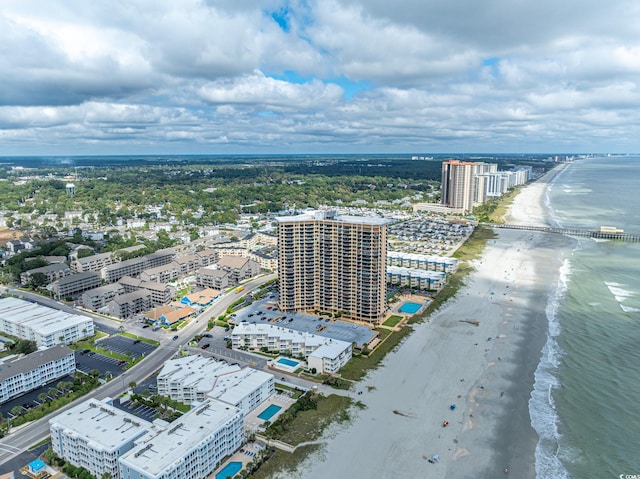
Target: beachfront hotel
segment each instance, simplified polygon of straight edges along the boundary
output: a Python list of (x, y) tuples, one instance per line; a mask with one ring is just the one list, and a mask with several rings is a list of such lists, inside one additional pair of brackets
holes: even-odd
[(313, 212), (294, 216), (278, 217), (278, 245), (279, 307), (281, 311), (341, 313), (343, 318), (374, 323), (379, 322), (385, 313), (386, 295), (386, 274), (387, 220), (383, 218), (338, 215), (335, 210)]

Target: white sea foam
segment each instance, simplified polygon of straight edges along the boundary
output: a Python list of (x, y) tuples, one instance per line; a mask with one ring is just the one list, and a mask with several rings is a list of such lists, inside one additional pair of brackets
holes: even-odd
[(570, 478), (568, 472), (558, 457), (561, 436), (558, 430), (558, 418), (552, 394), (553, 390), (559, 386), (559, 382), (555, 374), (561, 354), (556, 338), (561, 330), (557, 315), (560, 301), (566, 292), (568, 279), (571, 271), (569, 259), (565, 259), (561, 268), (558, 283), (555, 294), (550, 296), (546, 309), (548, 321), (548, 332), (547, 341), (542, 351), (542, 357), (535, 373), (534, 387), (529, 402), (529, 409), (532, 425), (538, 434), (539, 438), (535, 453), (535, 463), (537, 479), (561, 479)]
[(613, 282), (605, 282), (605, 284), (618, 302), (621, 303), (627, 298), (634, 296), (636, 294), (632, 291), (630, 291), (623, 288), (624, 284), (617, 283)]
[(638, 308), (622, 305), (624, 304), (620, 304), (621, 309), (625, 312), (640, 312), (640, 308)]

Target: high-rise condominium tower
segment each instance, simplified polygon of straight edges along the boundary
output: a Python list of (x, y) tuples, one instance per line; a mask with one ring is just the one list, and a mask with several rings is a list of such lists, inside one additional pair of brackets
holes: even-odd
[(276, 218), (278, 222), (279, 273), (279, 308), (283, 311), (300, 311), (330, 313), (341, 312), (344, 318), (372, 322), (379, 322), (384, 316), (386, 300), (386, 269), (387, 219), (337, 215), (336, 211), (330, 210)]
[(452, 208), (456, 208), (463, 209), (465, 212), (472, 211), (475, 197), (475, 187), (476, 163), (472, 162), (463, 162), (459, 160), (450, 160), (442, 163), (441, 203)]

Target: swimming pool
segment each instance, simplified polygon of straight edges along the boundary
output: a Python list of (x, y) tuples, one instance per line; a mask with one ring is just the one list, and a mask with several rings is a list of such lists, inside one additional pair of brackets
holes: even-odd
[(220, 472), (216, 474), (215, 479), (222, 479), (233, 478), (242, 468), (242, 462), (231, 462), (225, 466)]
[(279, 358), (277, 361), (278, 363), (294, 368), (298, 366), (300, 362), (286, 358)]
[(417, 303), (410, 302), (406, 302), (399, 308), (399, 312), (410, 314), (413, 314), (417, 312), (422, 306), (421, 304)]
[(267, 421), (271, 419), (276, 413), (282, 409), (281, 407), (273, 404), (271, 404), (263, 411), (258, 415), (258, 418), (262, 420)]

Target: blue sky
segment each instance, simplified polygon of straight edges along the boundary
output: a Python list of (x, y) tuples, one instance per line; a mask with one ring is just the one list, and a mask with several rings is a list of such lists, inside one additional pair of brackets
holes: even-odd
[(369, 153), (490, 152), (640, 152), (640, 4), (629, 0), (543, 0), (520, 2), (501, 0), (443, 2), (439, 0), (297, 0), (283, 1), (215, 0), (130, 0), (126, 2), (87, 2), (83, 0), (3, 0), (0, 18), (0, 155), (143, 154)]

